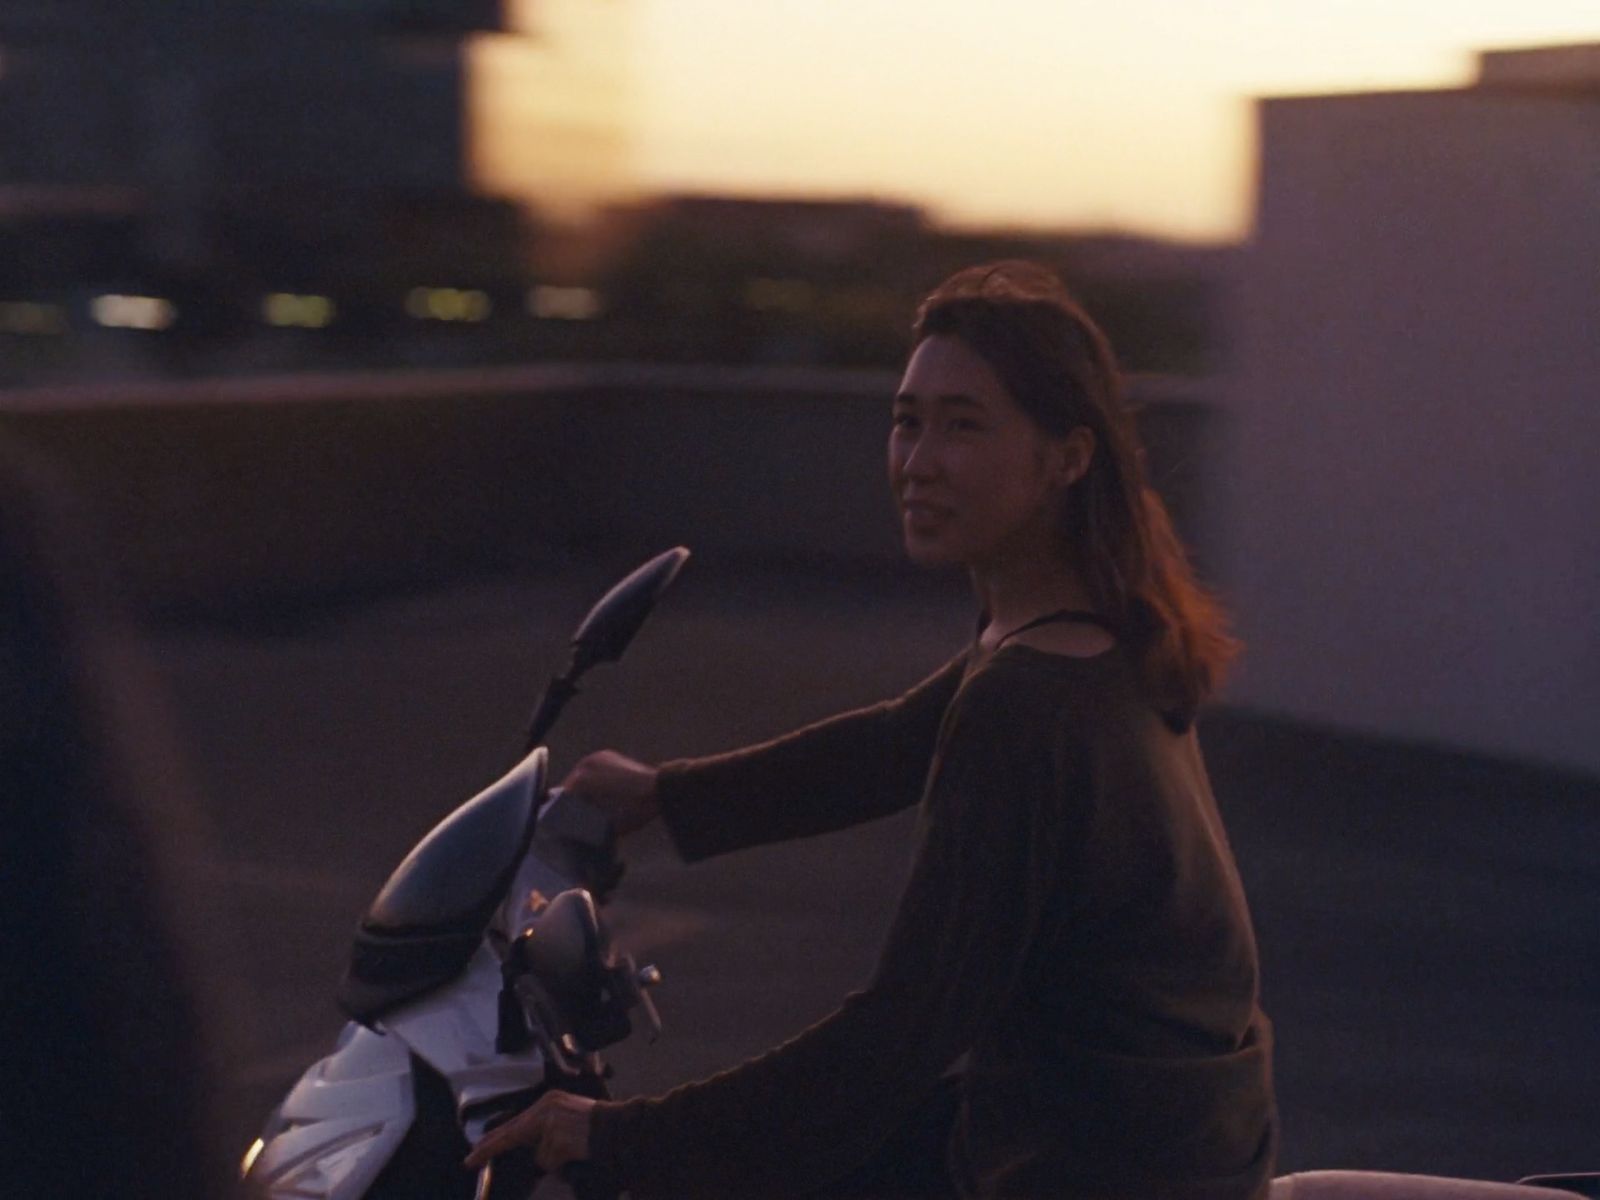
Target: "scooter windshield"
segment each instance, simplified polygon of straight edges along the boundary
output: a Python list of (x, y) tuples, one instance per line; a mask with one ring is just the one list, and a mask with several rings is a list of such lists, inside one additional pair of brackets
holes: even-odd
[(535, 813), (546, 789), (547, 750), (539, 746), (495, 783), (464, 803), (434, 828), (397, 867), (365, 915), (363, 929), (376, 933), (421, 933), (452, 928), (471, 916), (485, 914), (497, 904), (511, 872), (527, 848)]

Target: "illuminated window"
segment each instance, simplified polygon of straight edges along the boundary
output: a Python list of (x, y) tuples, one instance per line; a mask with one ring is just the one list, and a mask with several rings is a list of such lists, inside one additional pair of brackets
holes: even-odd
[(405, 307), (408, 314), (417, 319), (450, 322), (483, 322), (493, 314), (493, 303), (488, 294), (482, 290), (439, 287), (416, 287), (407, 292)]
[(528, 311), (538, 318), (569, 320), (589, 320), (601, 315), (602, 307), (599, 293), (592, 289), (580, 287), (539, 286), (529, 291), (527, 303)]
[(265, 298), (262, 305), (262, 317), (267, 323), (277, 327), (323, 328), (332, 323), (337, 314), (337, 307), (330, 298), (318, 295), (300, 295), (288, 293), (272, 293)]
[(135, 295), (107, 294), (96, 297), (90, 304), (90, 313), (95, 322), (103, 327), (145, 330), (166, 330), (176, 321), (177, 311), (171, 301), (163, 298)]

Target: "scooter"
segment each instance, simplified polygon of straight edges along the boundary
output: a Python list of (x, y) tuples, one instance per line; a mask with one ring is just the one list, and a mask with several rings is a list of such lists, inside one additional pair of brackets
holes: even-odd
[(632, 1033), (634, 1015), (641, 1012), (653, 1039), (661, 1025), (649, 993), (661, 973), (612, 948), (599, 911), (621, 878), (614, 831), (603, 815), (574, 795), (549, 786), (546, 736), (590, 667), (618, 659), (690, 555), (681, 546), (653, 558), (618, 583), (593, 607), (573, 635), (571, 664), (547, 688), (530, 724), (525, 755), (507, 773), (440, 821), (400, 863), (361, 919), (337, 996), (349, 1018), (331, 1053), (308, 1069), (270, 1116), (241, 1164), (248, 1195), (287, 1200), (525, 1200), (529, 1197), (610, 1200), (619, 1188), (586, 1164), (572, 1164), (557, 1176), (542, 1176), (528, 1151), (504, 1155), (475, 1174), (461, 1165), (472, 1143), (551, 1089), (605, 1099), (608, 1070), (599, 1053)]

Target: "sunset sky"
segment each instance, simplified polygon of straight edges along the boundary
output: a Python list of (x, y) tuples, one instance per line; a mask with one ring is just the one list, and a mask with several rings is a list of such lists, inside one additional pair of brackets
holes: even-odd
[(1592, 0), (1130, 0), (1092, 3), (1055, 0), (542, 0), (546, 15), (583, 4), (605, 11), (630, 92), (629, 171), (650, 188), (800, 194), (869, 195), (924, 203), (940, 218), (957, 223), (1098, 227), (1203, 239), (1242, 237), (1251, 219), (1252, 95), (1455, 85), (1471, 80), (1475, 49), (1600, 39), (1600, 4)]

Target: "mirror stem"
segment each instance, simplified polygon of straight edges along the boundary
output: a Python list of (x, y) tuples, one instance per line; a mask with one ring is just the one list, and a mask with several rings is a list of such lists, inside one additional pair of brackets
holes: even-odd
[(526, 754), (544, 742), (545, 736), (556, 722), (565, 706), (579, 691), (573, 677), (577, 672), (570, 668), (567, 674), (554, 678), (548, 686), (531, 721), (524, 750)]

